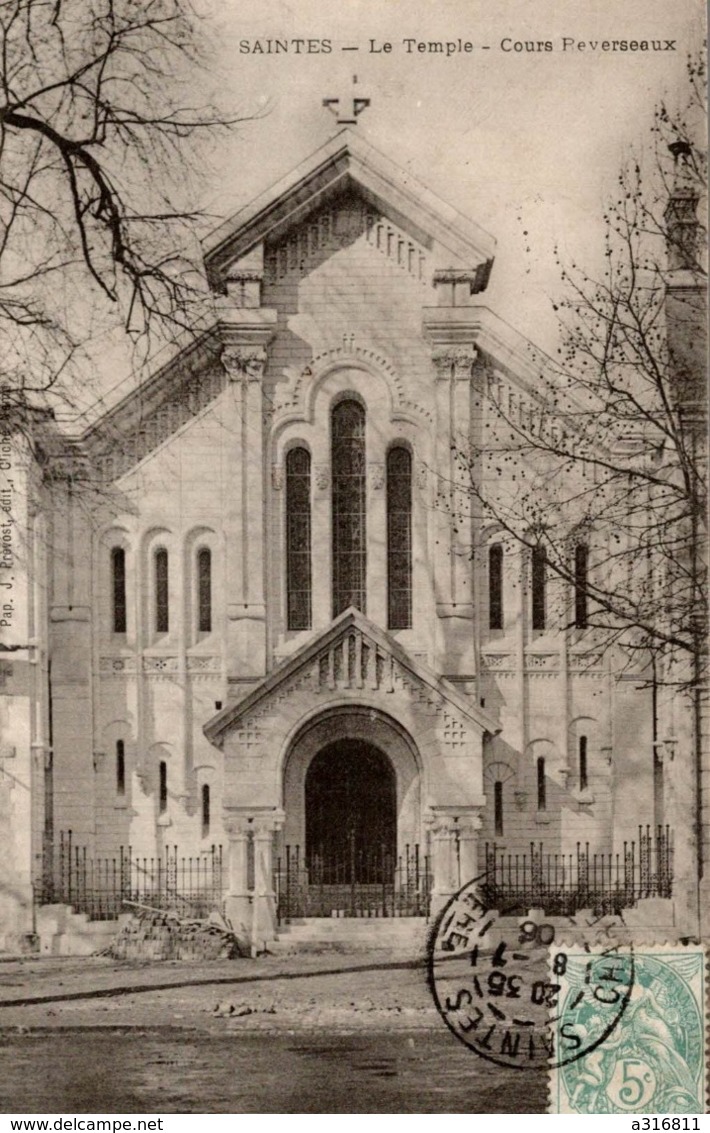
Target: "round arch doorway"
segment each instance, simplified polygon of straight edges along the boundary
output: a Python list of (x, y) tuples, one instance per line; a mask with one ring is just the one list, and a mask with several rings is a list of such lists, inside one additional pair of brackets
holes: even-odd
[(306, 861), (311, 885), (382, 885), (391, 880), (396, 858), (397, 832), (397, 795), (395, 771), (388, 757), (375, 745), (361, 739), (340, 739), (325, 745), (313, 758), (306, 773), (305, 794)]

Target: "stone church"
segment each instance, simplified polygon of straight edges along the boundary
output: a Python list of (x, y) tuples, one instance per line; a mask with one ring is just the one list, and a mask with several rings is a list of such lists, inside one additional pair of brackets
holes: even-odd
[[(452, 450), (455, 438), (486, 427), (486, 397), (492, 381), (512, 399), (535, 396), (528, 344), (485, 304), (495, 240), (347, 128), (218, 229), (205, 245), (204, 270), (214, 297), (214, 321), (167, 364), (82, 431), (63, 434), (51, 474), (13, 437), (16, 521), (26, 534), (13, 632), (17, 650), (3, 659), (0, 829), (4, 830), (0, 901), (6, 943), (34, 932), (43, 904), (65, 904), (91, 915), (127, 894), (151, 904), (171, 893), (188, 907), (202, 892), (255, 947), (268, 946), (293, 919), (428, 917), (468, 879), (483, 874), (512, 907), (570, 914), (587, 906), (615, 912), (624, 903), (638, 920), (681, 931), (689, 900), (677, 901), (668, 810), (661, 811), (649, 691), (612, 675), (604, 650), (595, 654), (582, 630), (560, 630), (542, 564), (474, 515), (458, 522), (445, 498), (464, 489)], [(682, 870), (682, 831), (676, 830), (675, 871)], [(102, 489), (82, 499), (84, 481)]]

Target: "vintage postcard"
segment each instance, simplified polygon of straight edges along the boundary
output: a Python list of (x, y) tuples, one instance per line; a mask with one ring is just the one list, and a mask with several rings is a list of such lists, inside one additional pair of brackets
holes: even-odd
[(0, 827), (0, 1111), (6, 1114), (131, 1114), (330, 1113), (615, 1114), (668, 1116), (670, 1130), (696, 1130), (708, 1096), (706, 952), (710, 936), (710, 723), (707, 610), (707, 199), (705, 14), (698, 0), (578, 3), (357, 0), (337, 7), (320, 0), (0, 0)]

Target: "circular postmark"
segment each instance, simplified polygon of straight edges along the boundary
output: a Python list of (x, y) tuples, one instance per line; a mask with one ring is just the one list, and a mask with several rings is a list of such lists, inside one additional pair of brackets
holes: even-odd
[(613, 944), (579, 956), (583, 949), (576, 949), (575, 963), (571, 965), (565, 945), (555, 945), (554, 925), (523, 919), (516, 928), (503, 930), (497, 913), (486, 906), (484, 876), (464, 885), (444, 907), (432, 929), (428, 945), (428, 981), (437, 1009), (451, 1032), (475, 1053), (499, 1065), (521, 1069), (561, 1067), (589, 1054), (612, 1034), (627, 1007), (634, 984), (634, 960), (632, 947)]

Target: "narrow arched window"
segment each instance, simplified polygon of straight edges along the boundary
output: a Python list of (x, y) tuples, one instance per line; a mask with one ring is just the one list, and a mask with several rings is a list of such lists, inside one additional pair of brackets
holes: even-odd
[(496, 836), (502, 836), (504, 832), (503, 790), (503, 783), (497, 780), (494, 785), (494, 831)]
[(286, 569), (287, 591), (287, 629), (300, 630), (310, 628), (312, 616), (311, 520), (311, 460), (309, 452), (304, 448), (300, 447), (289, 450), (286, 459)]
[(503, 548), (501, 544), (494, 544), (489, 548), (488, 561), (489, 627), (492, 630), (502, 630), (504, 626), (503, 597)]
[(344, 400), (333, 409), (331, 446), (332, 464), (332, 563), (333, 617), (337, 616), (350, 606), (366, 612), (366, 478), (365, 411), (356, 400)]
[(543, 756), (537, 759), (537, 809), (543, 811), (546, 809), (546, 779), (545, 760)]
[(114, 633), (126, 633), (126, 622), (127, 618), (126, 603), (126, 562), (124, 549), (120, 547), (114, 547), (111, 553), (112, 591), (112, 624)]
[(578, 749), (579, 790), (586, 790), (588, 786), (588, 744), (587, 735), (579, 736)]
[(584, 544), (577, 544), (575, 548), (574, 573), (575, 619), (575, 627), (580, 628), (586, 628), (588, 623), (587, 581), (588, 567), (588, 546)]
[(161, 814), (165, 813), (167, 809), (168, 797), (167, 764), (164, 760), (159, 763), (159, 810)]
[(212, 629), (212, 568), (211, 551), (207, 548), (200, 548), (197, 557), (197, 588), (198, 610), (198, 633), (210, 633)]
[(123, 740), (116, 741), (116, 791), (118, 796), (124, 796), (126, 783), (125, 774), (125, 745)]
[(210, 831), (210, 788), (208, 784), (203, 784), (201, 791), (201, 830), (203, 838), (208, 836)]
[(387, 511), (388, 627), (392, 629), (410, 628), (412, 624), (412, 510), (411, 455), (405, 447), (395, 447), (390, 450), (387, 457)]
[(544, 547), (538, 546), (532, 550), (531, 570), (532, 624), (533, 630), (544, 630), (546, 626), (546, 552)]
[(167, 633), (169, 629), (168, 567), (168, 552), (163, 547), (156, 551), (154, 559), (155, 585), (155, 633)]

